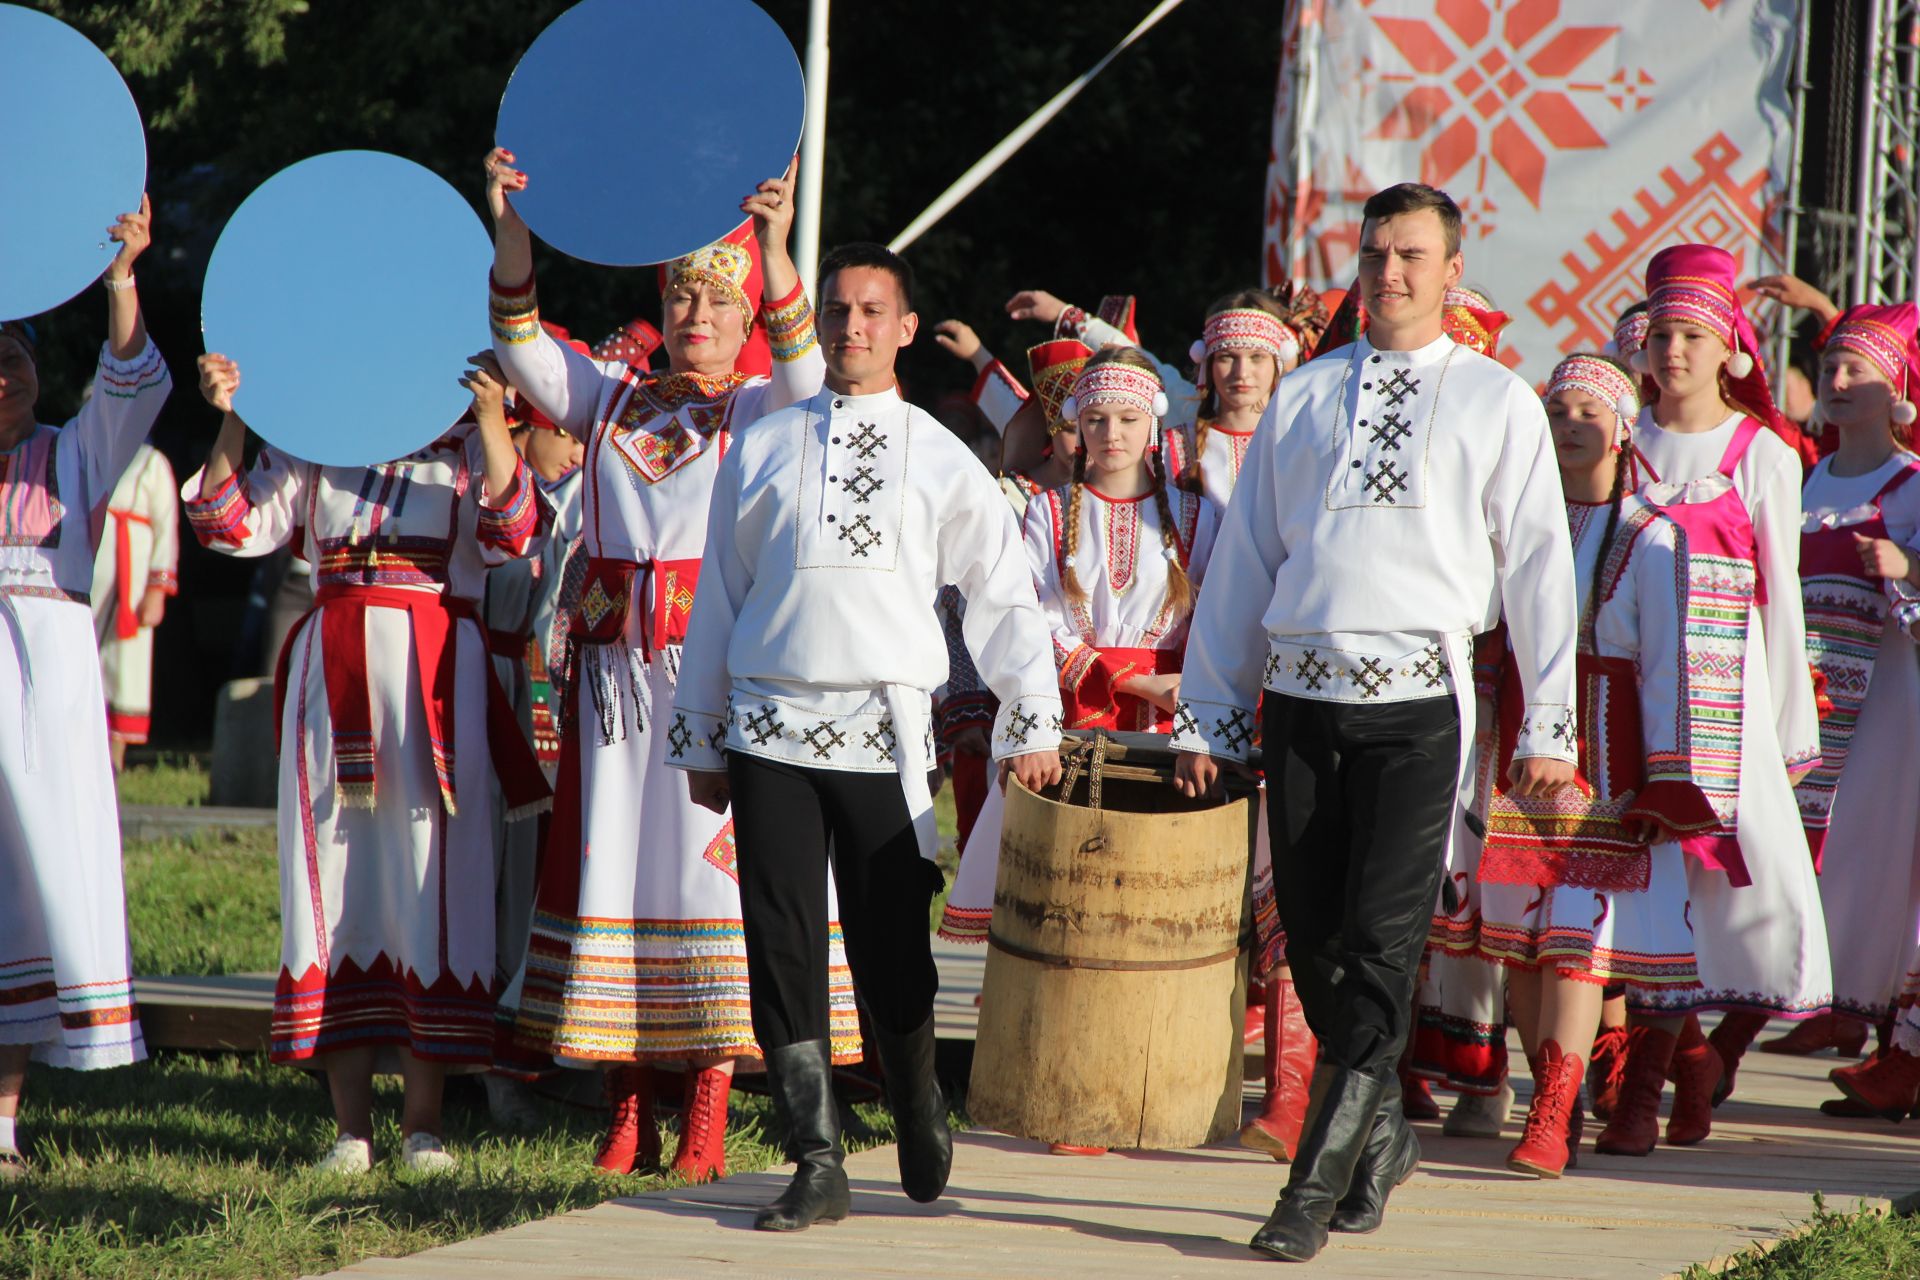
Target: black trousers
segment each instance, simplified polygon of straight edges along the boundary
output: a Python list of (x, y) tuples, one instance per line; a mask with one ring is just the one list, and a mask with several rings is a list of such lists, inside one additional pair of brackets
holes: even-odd
[(763, 1049), (829, 1037), (827, 871), (830, 860), (847, 956), (859, 997), (879, 1029), (900, 1035), (918, 1029), (931, 1016), (939, 979), (930, 946), (929, 906), (944, 882), (938, 867), (922, 857), (898, 776), (808, 768), (733, 752), (728, 761), (754, 1031)]
[(1358, 704), (1308, 700), (1269, 692), (1264, 699), (1263, 726), (1275, 887), (1293, 978), (1322, 1060), (1381, 1078), (1392, 1074), (1411, 1030), (1411, 1002), (1444, 867), (1446, 841), (1453, 818), (1460, 758), (1458, 712), (1452, 697), (1378, 704)]

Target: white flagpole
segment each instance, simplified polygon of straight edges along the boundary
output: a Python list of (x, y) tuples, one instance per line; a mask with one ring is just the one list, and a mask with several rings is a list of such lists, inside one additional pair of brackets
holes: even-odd
[(821, 230), (824, 146), (827, 118), (828, 50), (828, 15), (830, 0), (811, 0), (804, 70), (806, 96), (805, 117), (797, 180), (793, 258), (805, 292), (810, 296), (814, 294)]
[(1151, 12), (1091, 69), (1065, 87), (970, 168), (889, 244), (896, 253), (904, 249), (934, 225), (997, 170), (1005, 161), (1053, 118), (1121, 53), (1183, 1), (1161, 0)]

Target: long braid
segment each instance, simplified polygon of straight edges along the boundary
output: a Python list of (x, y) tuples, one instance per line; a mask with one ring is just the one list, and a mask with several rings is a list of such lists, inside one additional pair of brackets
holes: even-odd
[(1068, 599), (1075, 605), (1084, 605), (1088, 597), (1080, 581), (1075, 567), (1083, 502), (1086, 456), (1084, 450), (1076, 450), (1072, 478), (1070, 483), (1071, 491), (1065, 523), (1062, 574), (1063, 585)]
[(1178, 529), (1171, 506), (1167, 485), (1156, 476), (1153, 492), (1160, 521), (1162, 548), (1173, 553), (1166, 557), (1167, 567), (1167, 598), (1174, 619), (1184, 616), (1191, 610), (1193, 591), (1183, 563), (1185, 550), (1179, 539)]
[(1624, 456), (1616, 461), (1615, 474), (1609, 496), (1609, 510), (1607, 522), (1597, 553), (1582, 621), (1594, 617), (1601, 599), (1602, 580), (1612, 545), (1621, 519), (1627, 464)]
[[(1203, 463), (1208, 434), (1212, 425), (1211, 416), (1203, 405), (1202, 411), (1196, 418), (1194, 432), (1193, 458), (1179, 480), (1180, 487), (1196, 494), (1203, 493)], [(1208, 395), (1211, 401), (1213, 393), (1210, 388)]]

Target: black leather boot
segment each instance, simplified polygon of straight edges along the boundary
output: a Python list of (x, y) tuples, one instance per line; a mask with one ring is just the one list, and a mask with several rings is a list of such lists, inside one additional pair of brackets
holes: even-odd
[(845, 1218), (850, 1211), (850, 1191), (845, 1172), (838, 1110), (834, 1094), (829, 1043), (823, 1039), (796, 1043), (766, 1052), (767, 1075), (776, 1112), (787, 1128), (787, 1155), (798, 1165), (791, 1182), (775, 1201), (755, 1217), (755, 1229), (770, 1231), (799, 1231), (817, 1222), (832, 1222)]
[(1388, 1197), (1394, 1189), (1409, 1179), (1418, 1167), (1421, 1151), (1417, 1137), (1402, 1112), (1399, 1080), (1395, 1076), (1386, 1082), (1375, 1120), (1345, 1196), (1341, 1197), (1329, 1225), (1332, 1231), (1362, 1235), (1379, 1229)]
[(921, 1028), (900, 1036), (875, 1027), (875, 1039), (884, 1072), (887, 1096), (897, 1129), (897, 1157), (903, 1190), (914, 1202), (929, 1203), (939, 1198), (947, 1185), (953, 1155), (947, 1105), (934, 1073), (936, 1040), (934, 1019), (931, 1014)]
[(1338, 1200), (1345, 1195), (1373, 1127), (1385, 1085), (1384, 1080), (1330, 1064), (1317, 1065), (1310, 1091), (1307, 1117), (1286, 1186), (1267, 1222), (1249, 1243), (1253, 1251), (1283, 1260), (1303, 1262), (1312, 1259), (1324, 1247)]

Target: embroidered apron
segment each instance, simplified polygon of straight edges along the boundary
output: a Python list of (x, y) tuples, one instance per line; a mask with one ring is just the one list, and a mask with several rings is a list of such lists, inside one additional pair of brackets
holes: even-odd
[(1633, 893), (1647, 889), (1651, 864), (1649, 845), (1630, 826), (1629, 815), (1647, 776), (1636, 661), (1599, 655), (1594, 626), (1599, 602), (1614, 595), (1635, 537), (1657, 514), (1644, 506), (1621, 523), (1581, 621), (1576, 655), (1578, 756), (1574, 787), (1543, 798), (1511, 795), (1507, 775), (1526, 702), (1515, 661), (1503, 662), (1498, 697), (1498, 751), (1484, 820), (1486, 828), (1477, 876), (1481, 882), (1586, 888)]
[(1765, 585), (1759, 575), (1757, 540), (1750, 514), (1732, 479), (1739, 462), (1764, 427), (1749, 417), (1740, 422), (1715, 472), (1695, 481), (1664, 483), (1654, 476), (1641, 495), (1682, 528), (1688, 540), (1688, 594), (1684, 633), (1688, 674), (1687, 751), (1692, 777), (1719, 818), (1718, 830), (1683, 835), (1682, 851), (1708, 867), (1724, 871), (1735, 887), (1751, 883), (1736, 834), (1742, 748), (1745, 666), (1751, 610), (1765, 601)]
[[(1833, 710), (1820, 721), (1821, 761), (1794, 789), (1815, 867), (1819, 871), (1837, 788), (1871, 680), (1890, 605), (1882, 580), (1865, 574), (1853, 537), (1888, 538), (1882, 501), (1920, 472), (1920, 463), (1898, 470), (1863, 508), (1823, 519), (1809, 515), (1801, 538), (1800, 569), (1809, 662), (1823, 678)], [(1853, 523), (1839, 523), (1856, 514), (1865, 516)]]

